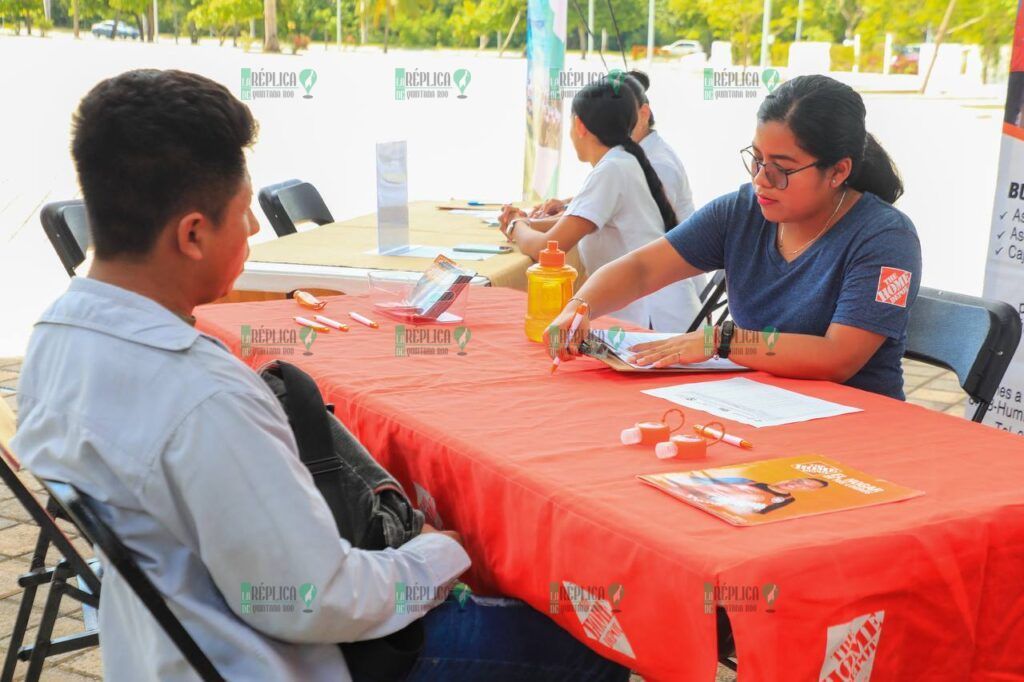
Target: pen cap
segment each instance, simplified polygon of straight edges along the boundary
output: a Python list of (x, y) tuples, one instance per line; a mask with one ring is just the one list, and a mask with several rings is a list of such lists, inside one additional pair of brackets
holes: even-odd
[(538, 262), (544, 267), (550, 267), (559, 268), (565, 265), (565, 252), (560, 250), (556, 240), (551, 240), (547, 242), (547, 248), (539, 252)]

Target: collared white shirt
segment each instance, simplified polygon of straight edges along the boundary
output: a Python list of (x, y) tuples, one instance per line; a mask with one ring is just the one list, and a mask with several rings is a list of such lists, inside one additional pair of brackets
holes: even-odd
[[(281, 406), (262, 380), (218, 341), (200, 333), (153, 300), (100, 281), (79, 277), (41, 317), (34, 330), (19, 382), (19, 426), (12, 449), (38, 477), (68, 481), (99, 502), (101, 514), (130, 549), (181, 622), (225, 678), (233, 680), (349, 680), (348, 671), (337, 643), (375, 638), (394, 632), (423, 615), (426, 609), (395, 609), (396, 583), (421, 586), (439, 602), (448, 583), (468, 568), (470, 560), (458, 543), (440, 534), (421, 535), (397, 550), (362, 552), (340, 538), (331, 512), (298, 456), (295, 441)], [(104, 670), (108, 680), (193, 680), (196, 676), (144, 606), (114, 570), (105, 571), (99, 616)], [(249, 586), (250, 608), (242, 609), (244, 584)], [(307, 612), (308, 585), (317, 589)]]
[(692, 192), (684, 166), (672, 147), (664, 140), (657, 131), (651, 130), (639, 143), (663, 185), (667, 197), (675, 210), (677, 222), (681, 223), (695, 212)]
[[(607, 151), (589, 173), (582, 187), (566, 208), (565, 215), (574, 215), (592, 222), (597, 228), (579, 241), (578, 250), (583, 264), (589, 274), (608, 263), (666, 235), (664, 222), (638, 160), (621, 146), (615, 146)], [(681, 280), (609, 314), (618, 319), (661, 332), (685, 332), (700, 310), (699, 292), (693, 280)]]

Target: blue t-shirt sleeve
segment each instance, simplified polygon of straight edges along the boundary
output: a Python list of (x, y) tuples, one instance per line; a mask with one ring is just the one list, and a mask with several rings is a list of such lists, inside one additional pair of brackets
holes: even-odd
[(867, 239), (854, 251), (846, 264), (839, 297), (831, 322), (855, 327), (898, 340), (904, 335), (909, 317), (909, 311), (918, 293), (922, 270), (920, 243), (914, 230), (905, 224), (897, 224), (892, 227), (881, 231)]
[(726, 235), (731, 213), (736, 203), (737, 193), (732, 193), (717, 198), (700, 209), (667, 233), (666, 237), (670, 243), (687, 262), (702, 271), (707, 272), (725, 268)]

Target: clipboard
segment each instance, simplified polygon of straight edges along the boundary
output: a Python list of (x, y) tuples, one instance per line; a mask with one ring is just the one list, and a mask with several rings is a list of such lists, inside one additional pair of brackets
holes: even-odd
[(584, 355), (597, 359), (616, 371), (624, 373), (655, 374), (667, 373), (672, 374), (692, 374), (711, 373), (716, 374), (753, 371), (749, 368), (740, 366), (718, 369), (705, 367), (681, 366), (642, 369), (634, 367), (620, 359), (604, 341), (594, 336), (580, 344), (580, 351)]

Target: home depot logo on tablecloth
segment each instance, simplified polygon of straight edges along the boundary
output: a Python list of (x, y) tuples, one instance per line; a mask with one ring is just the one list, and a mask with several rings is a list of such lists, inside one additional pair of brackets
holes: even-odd
[(860, 616), (846, 623), (828, 627), (825, 658), (818, 682), (869, 682), (881, 633), (884, 616), (884, 610)]
[(443, 523), (437, 508), (435, 501), (431, 494), (423, 487), (419, 483), (413, 482), (414, 490), (416, 494), (416, 506), (424, 515), (427, 523), (439, 530), (445, 529)]
[(589, 591), (570, 581), (563, 581), (563, 585), (573, 605), (573, 611), (579, 619), (587, 636), (618, 652), (635, 659), (635, 654), (615, 614), (611, 603), (606, 599), (597, 597)]
[(876, 301), (902, 307), (906, 307), (912, 277), (912, 273), (905, 270), (883, 266), (881, 267), (876, 296)]

